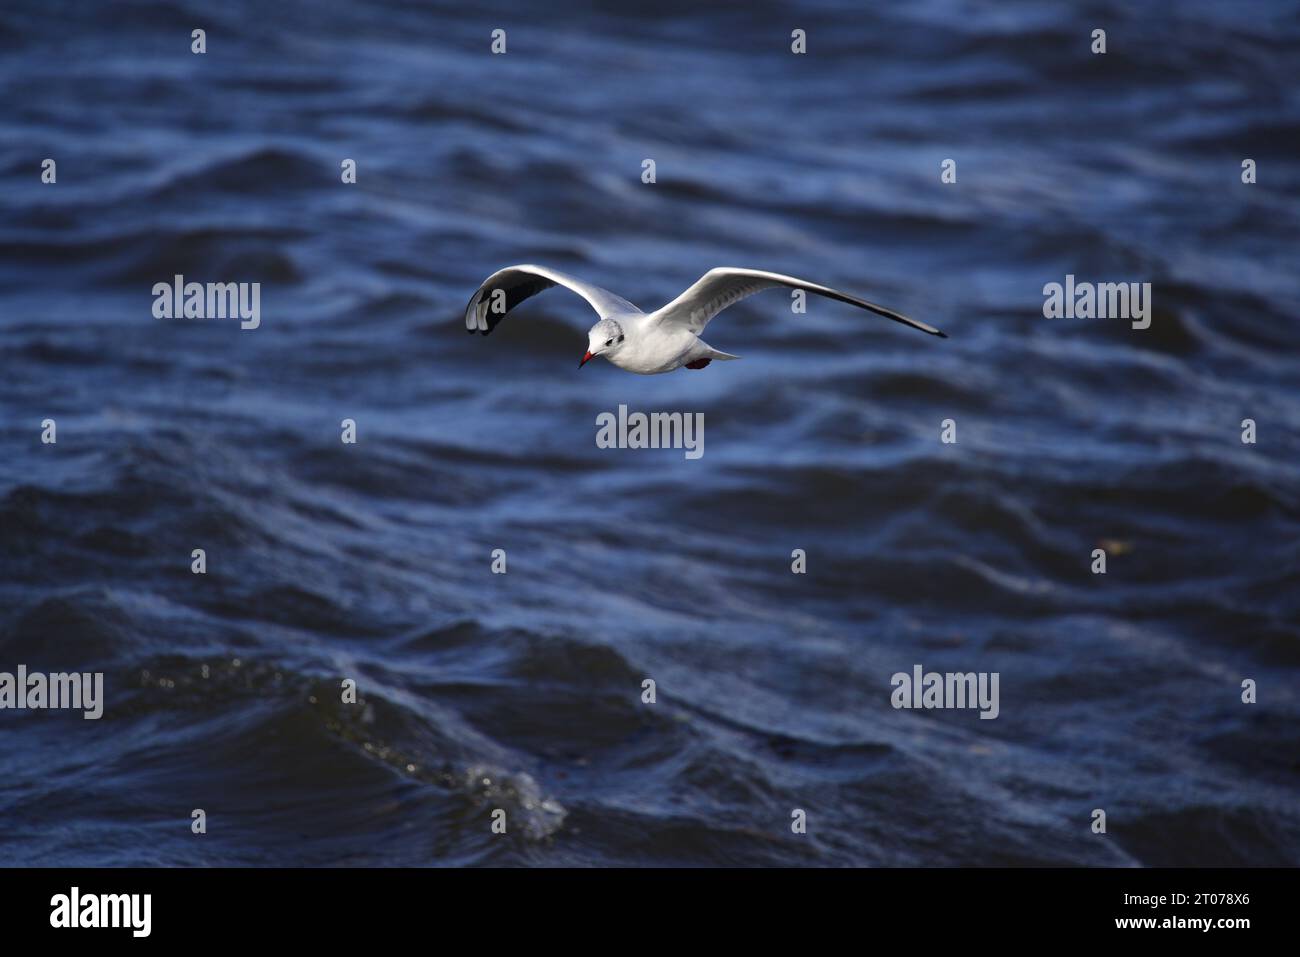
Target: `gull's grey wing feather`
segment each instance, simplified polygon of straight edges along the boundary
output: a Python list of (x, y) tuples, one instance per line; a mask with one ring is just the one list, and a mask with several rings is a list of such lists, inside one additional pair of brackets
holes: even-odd
[[(553, 286), (561, 285), (580, 295), (602, 319), (615, 314), (641, 313), (637, 307), (609, 291), (556, 270), (536, 265), (523, 264), (504, 268), (487, 278), (470, 299), (465, 312), (465, 324), (468, 332), (487, 335), (520, 303)], [(504, 295), (497, 297), (498, 290)]]
[(781, 286), (803, 290), (862, 308), (889, 319), (946, 339), (946, 334), (931, 326), (874, 303), (816, 284), (790, 276), (760, 270), (732, 267), (718, 267), (708, 271), (674, 300), (652, 314), (651, 319), (664, 323), (679, 325), (698, 335), (713, 317), (735, 302), (766, 289)]

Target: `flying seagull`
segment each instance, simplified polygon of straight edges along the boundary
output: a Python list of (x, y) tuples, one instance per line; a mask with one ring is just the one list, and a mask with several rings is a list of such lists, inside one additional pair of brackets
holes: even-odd
[(767, 271), (730, 267), (713, 268), (668, 304), (648, 314), (613, 293), (553, 269), (534, 265), (515, 265), (496, 272), (484, 282), (469, 301), (465, 314), (467, 332), (487, 335), (521, 302), (558, 284), (580, 295), (596, 312), (600, 320), (590, 329), (588, 347), (579, 368), (598, 355), (627, 371), (645, 375), (665, 373), (679, 368), (702, 369), (714, 359), (728, 360), (740, 357), (716, 350), (699, 337), (711, 318), (732, 304), (762, 290), (780, 286), (804, 290), (871, 311), (876, 314), (945, 339), (947, 335), (933, 327), (876, 304), (800, 279)]

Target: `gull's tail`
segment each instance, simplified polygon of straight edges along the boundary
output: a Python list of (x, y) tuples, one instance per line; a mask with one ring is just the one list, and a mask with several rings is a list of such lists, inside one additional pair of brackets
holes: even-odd
[(709, 349), (708, 357), (711, 359), (728, 360), (732, 360), (742, 358), (739, 356), (730, 354), (717, 350), (708, 344), (701, 341), (704, 346)]

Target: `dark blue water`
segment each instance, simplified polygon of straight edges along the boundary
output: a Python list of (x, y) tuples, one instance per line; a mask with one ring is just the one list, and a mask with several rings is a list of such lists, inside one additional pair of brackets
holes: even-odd
[[(600, 4), (565, 13), (550, 4), (6, 2), (0, 14), (0, 667), (105, 672), (105, 714), (0, 711), (0, 862), (11, 864), (344, 864), (1123, 865), (1300, 863), (1300, 416), (1296, 310), (1300, 224), (1300, 19), (1293, 4), (893, 4)], [(490, 338), (465, 336), (460, 311), (486, 275), (516, 262), (546, 263), (656, 308), (716, 264), (777, 269), (880, 301), (947, 330), (944, 342), (823, 299), (796, 316), (780, 291), (755, 296), (714, 320), (706, 339), (744, 360), (642, 379), (599, 361), (576, 371), (593, 314), (560, 289), (530, 300)], [(193, 281), (261, 282), (261, 325), (154, 319), (152, 286), (178, 273)], [(894, 710), (889, 677), (913, 667), (1000, 674), (1000, 713)], [(705, 452), (597, 449), (595, 418), (618, 407), (705, 413)], [(1153, 321), (1043, 318), (1043, 285), (1066, 278), (1152, 283)], [(792, 29), (808, 31), (808, 54), (789, 52)], [(1095, 547), (1110, 550), (1106, 575), (1090, 572)], [(193, 28), (207, 29), (207, 54), (189, 52)], [(488, 52), (495, 28), (507, 30), (507, 55)], [(57, 159), (57, 184), (39, 181), (43, 158)], [(192, 549), (206, 549), (207, 575), (190, 573)], [(357, 184), (340, 183), (342, 159), (357, 160)], [(191, 834), (192, 809), (207, 811), (208, 834)], [(491, 574), (492, 549), (506, 550), (508, 574)], [(807, 551), (807, 575), (791, 574), (792, 550)], [(339, 441), (343, 418), (357, 422), (357, 444)], [(358, 704), (340, 701), (344, 678), (358, 682)], [(1107, 834), (1091, 833), (1092, 809), (1107, 811)]]

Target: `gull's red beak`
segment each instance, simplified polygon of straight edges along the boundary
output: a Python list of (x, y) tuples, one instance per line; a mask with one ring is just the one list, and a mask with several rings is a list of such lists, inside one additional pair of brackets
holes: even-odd
[(586, 351), (579, 364), (579, 369), (595, 356), (589, 351)]

